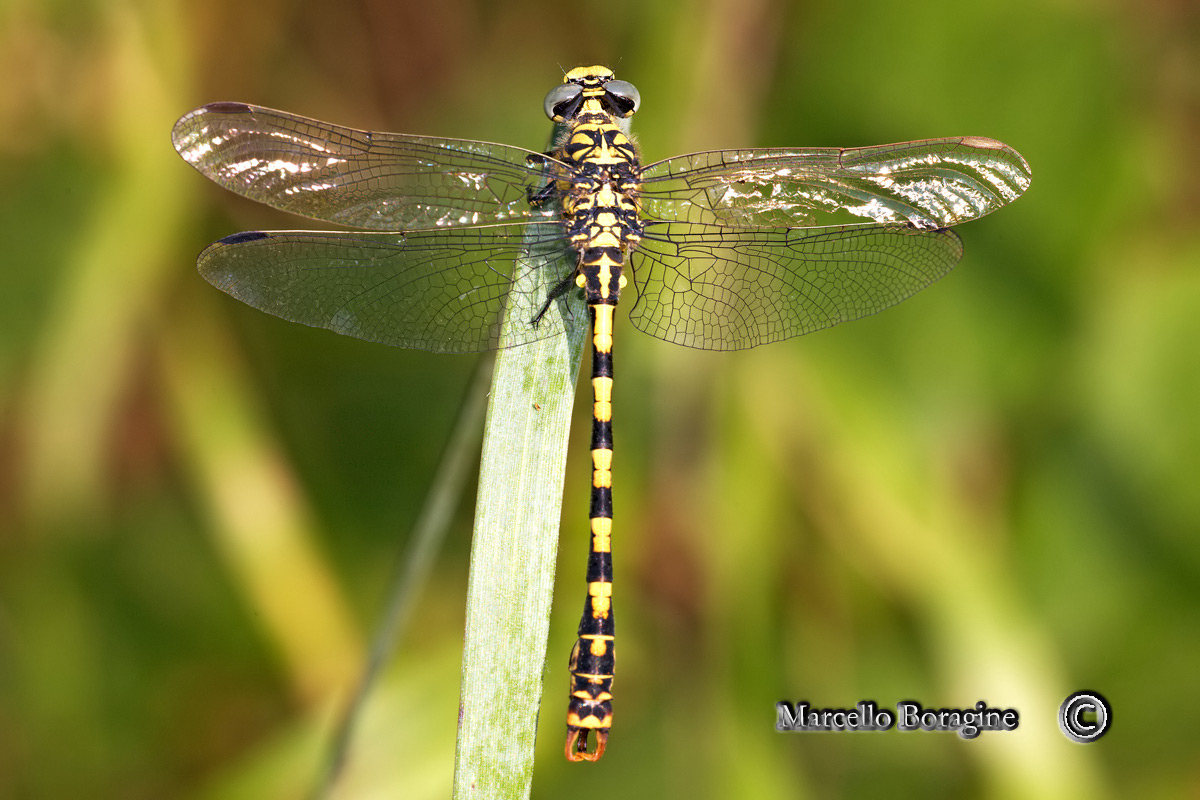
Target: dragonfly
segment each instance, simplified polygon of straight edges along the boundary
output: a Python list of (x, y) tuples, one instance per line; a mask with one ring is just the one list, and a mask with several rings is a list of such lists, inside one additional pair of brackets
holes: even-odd
[[(708, 350), (737, 350), (775, 342), (874, 314), (903, 300), (947, 274), (963, 256), (961, 238), (949, 227), (984, 216), (1018, 198), (1030, 186), (1031, 168), (1017, 151), (997, 140), (979, 137), (943, 138), (867, 147), (740, 149), (690, 153), (643, 165), (629, 123), (641, 105), (639, 90), (603, 66), (573, 68), (545, 98), (544, 110), (558, 132), (548, 153), (478, 141), (362, 131), (245, 103), (215, 102), (185, 114), (173, 127), (173, 145), (186, 162), (224, 188), (278, 209), (357, 230), (235, 233), (207, 247), (198, 258), (199, 273), (220, 290), (277, 317), (384, 344), (443, 353), (477, 352), (526, 344), (564, 331), (547, 312), (556, 301), (583, 296), (591, 322), (593, 403), (587, 595), (569, 665), (570, 683), (565, 752), (570, 761), (596, 761), (604, 754), (612, 725), (615, 627), (612, 600), (612, 455), (613, 319), (618, 300), (633, 293), (629, 319), (634, 327), (662, 341)], [(522, 322), (503, 326), (505, 314)]]

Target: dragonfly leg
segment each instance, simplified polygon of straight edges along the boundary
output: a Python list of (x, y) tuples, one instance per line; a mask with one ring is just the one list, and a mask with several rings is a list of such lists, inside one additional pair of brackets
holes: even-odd
[(557, 185), (556, 181), (549, 181), (547, 184), (538, 189), (531, 186), (527, 190), (527, 199), (530, 205), (534, 208), (540, 208), (558, 196)]
[(530, 322), (531, 326), (537, 327), (551, 305), (558, 299), (577, 286), (577, 274), (573, 272), (566, 276), (550, 291), (544, 304), (538, 312)]

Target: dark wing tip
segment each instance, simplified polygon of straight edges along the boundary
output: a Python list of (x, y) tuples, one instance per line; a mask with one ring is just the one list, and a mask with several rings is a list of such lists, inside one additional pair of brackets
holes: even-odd
[(1010, 148), (1004, 143), (998, 140), (988, 137), (970, 136), (960, 137), (960, 142), (964, 145), (981, 149), (1005, 150)]
[(270, 234), (259, 231), (251, 231), (237, 233), (220, 239), (216, 244), (227, 245), (235, 245), (270, 238)]
[(245, 103), (235, 102), (215, 102), (198, 107), (180, 117), (172, 128), (172, 140), (176, 150), (182, 152), (188, 141), (194, 138), (200, 131), (196, 128), (197, 124), (204, 125), (203, 121), (197, 122), (197, 118), (202, 117), (207, 114), (252, 114), (255, 108)]
[(960, 138), (960, 143), (965, 146), (976, 149), (998, 151), (1011, 157), (1019, 168), (1024, 174), (1024, 185), (1020, 186), (1022, 194), (1029, 184), (1032, 176), (1031, 168), (1022, 154), (1011, 146), (1001, 141), (987, 137), (968, 136)]
[(237, 102), (222, 101), (207, 104), (203, 106), (199, 110), (212, 113), (233, 114), (250, 112), (253, 109), (248, 104)]

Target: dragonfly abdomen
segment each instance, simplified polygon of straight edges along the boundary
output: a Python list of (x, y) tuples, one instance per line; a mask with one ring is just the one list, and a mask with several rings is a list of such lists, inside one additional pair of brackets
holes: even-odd
[[(613, 435), (612, 431), (613, 321), (620, 290), (626, 282), (622, 269), (629, 244), (620, 220), (619, 205), (593, 205), (578, 220), (580, 255), (578, 282), (590, 307), (593, 338), (592, 380), (593, 391), (592, 458), (592, 481), (589, 517), (591, 538), (587, 575), (587, 596), (570, 662), (571, 688), (567, 719), (568, 733), (565, 751), (569, 760), (596, 760), (603, 754), (612, 720), (612, 693), (615, 627), (612, 606), (612, 563), (611, 559)], [(593, 752), (588, 752), (588, 736), (594, 730), (597, 742)]]
[[(567, 719), (568, 732), (565, 750), (568, 760), (598, 760), (603, 754), (612, 720), (612, 685), (614, 674), (615, 625), (611, 599), (613, 574), (611, 556), (612, 506), (612, 461), (613, 451), (611, 391), (612, 387), (612, 324), (616, 297), (610, 302), (598, 302), (590, 306), (593, 329), (593, 357), (592, 380), (594, 398), (591, 448), (592, 480), (589, 516), (591, 533), (587, 575), (587, 596), (569, 666), (571, 685)], [(595, 751), (588, 753), (588, 736), (593, 730), (596, 735)]]

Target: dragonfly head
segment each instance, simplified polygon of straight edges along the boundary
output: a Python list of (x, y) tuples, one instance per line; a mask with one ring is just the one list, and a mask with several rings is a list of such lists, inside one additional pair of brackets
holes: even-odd
[(583, 113), (607, 113), (619, 118), (630, 118), (638, 109), (640, 102), (640, 93), (631, 83), (615, 80), (612, 70), (602, 66), (572, 68), (564, 77), (564, 82), (546, 95), (544, 107), (546, 115), (555, 122), (563, 122)]

